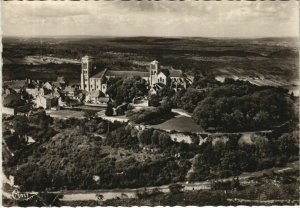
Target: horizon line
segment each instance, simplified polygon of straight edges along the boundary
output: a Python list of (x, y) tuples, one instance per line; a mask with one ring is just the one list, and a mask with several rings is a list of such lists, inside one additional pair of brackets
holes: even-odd
[(240, 39), (254, 39), (273, 38), (299, 38), (299, 36), (255, 36), (251, 37), (243, 36), (230, 36), (232, 37), (226, 36), (215, 36), (211, 37), (205, 36), (175, 36), (177, 35), (164, 36), (152, 35), (154, 36), (140, 35), (125, 36), (115, 35), (50, 35), (30, 36), (10, 35), (6, 35), (2, 34), (2, 38), (61, 38), (65, 37), (78, 38), (88, 37), (95, 38), (141, 38), (198, 38), (217, 39), (229, 39), (233, 38)]

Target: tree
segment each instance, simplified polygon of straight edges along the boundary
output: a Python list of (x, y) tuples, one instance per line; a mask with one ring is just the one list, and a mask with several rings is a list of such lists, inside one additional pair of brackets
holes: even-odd
[(24, 116), (17, 116), (15, 117), (14, 128), (16, 132), (16, 134), (18, 134), (22, 135), (28, 131), (29, 131), (28, 119)]
[(154, 145), (158, 145), (159, 143), (159, 132), (156, 130), (154, 130), (151, 137), (151, 144)]
[(140, 143), (148, 145), (149, 143), (150, 145), (152, 141), (151, 140), (151, 139), (153, 133), (153, 129), (146, 129), (144, 130), (139, 132), (138, 134), (138, 138), (140, 142)]
[(167, 86), (162, 87), (158, 92), (158, 96), (161, 98), (159, 99), (162, 99), (166, 97), (172, 97), (175, 93), (175, 91), (169, 87)]
[(105, 111), (105, 115), (108, 116), (112, 116), (113, 114), (113, 109), (111, 105), (112, 104), (108, 104), (108, 105)]
[(220, 166), (221, 170), (221, 176), (223, 177), (227, 177), (233, 175), (235, 176), (240, 174), (240, 169), (239, 158), (237, 153), (233, 151), (228, 151), (230, 152), (225, 152), (224, 157), (222, 158)]
[(215, 124), (214, 108), (214, 104), (215, 100), (213, 98), (209, 97), (203, 101), (194, 109), (192, 118), (196, 121), (196, 123), (200, 125), (205, 129), (206, 129), (209, 127), (213, 127), (217, 126)]
[(184, 95), (185, 95), (186, 90), (184, 89), (177, 91), (175, 95), (171, 97), (170, 101), (169, 101), (171, 104), (173, 108), (181, 108), (182, 106), (183, 105), (181, 100)]
[(256, 158), (263, 158), (267, 156), (268, 156), (269, 148), (270, 147), (268, 138), (267, 138), (264, 136), (256, 135), (251, 137), (251, 141), (252, 141), (255, 147), (255, 154)]
[(199, 101), (201, 101), (204, 97), (204, 92), (191, 88), (188, 88), (184, 95), (182, 95), (181, 100), (181, 102), (183, 109), (188, 111), (189, 112), (193, 112), (193, 111), (197, 105)]
[(267, 124), (271, 122), (270, 120), (270, 116), (268, 112), (264, 111), (260, 111), (254, 116), (253, 120), (254, 120), (257, 127), (264, 128), (269, 125)]
[(199, 136), (195, 135), (193, 135), (191, 136), (192, 144), (197, 145), (199, 145), (200, 141)]
[(291, 155), (297, 155), (299, 150), (299, 148), (297, 147), (299, 143), (297, 137), (292, 137), (294, 136), (290, 133), (286, 133), (284, 134), (278, 138), (279, 151), (283, 154), (287, 156), (288, 159)]
[(207, 158), (208, 158), (212, 159), (211, 155), (214, 155), (210, 153), (212, 152), (211, 148), (211, 143), (209, 144), (205, 144), (207, 145), (204, 152), (201, 154), (196, 155), (195, 160), (193, 163), (194, 168), (194, 172), (192, 172), (189, 179), (193, 181), (205, 180), (209, 179), (211, 166), (212, 166), (210, 162)]
[(121, 103), (125, 102), (129, 103), (130, 102), (136, 97), (143, 96), (147, 95), (148, 92), (147, 87), (147, 83), (141, 77), (137, 76), (133, 77), (129, 77), (125, 79), (119, 78), (115, 78), (111, 80), (108, 81), (108, 86), (107, 93), (110, 97), (116, 101), (117, 105), (121, 104)]
[(184, 188), (184, 186), (180, 184), (172, 184), (168, 186), (169, 189), (171, 194), (174, 194), (181, 193), (183, 188)]
[(149, 101), (149, 106), (151, 106), (158, 107), (160, 104), (160, 100), (158, 95), (154, 94), (152, 94), (151, 96), (150, 94)]
[(94, 117), (95, 115), (95, 111), (87, 110), (85, 111), (84, 112), (84, 117), (89, 119), (90, 118)]
[(161, 133), (159, 136), (159, 145), (164, 148), (170, 146), (172, 143), (172, 141), (169, 135), (170, 134), (165, 133)]

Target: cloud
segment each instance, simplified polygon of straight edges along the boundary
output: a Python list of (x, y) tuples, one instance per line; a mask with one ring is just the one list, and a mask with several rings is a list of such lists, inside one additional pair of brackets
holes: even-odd
[(136, 36), (140, 35), (151, 36), (162, 36), (166, 35), (179, 36), (224, 36), (228, 37), (233, 36), (298, 36), (298, 16), (299, 14), (297, 1), (283, 2), (249, 2), (243, 1), (239, 2), (221, 1), (216, 2), (212, 1), (207, 2), (199, 1), (162, 1), (158, 2), (138, 1), (84, 1), (77, 2), (63, 1), (41, 2), (37, 1), (31, 2), (2, 2), (4, 35), (93, 35)]
[(34, 2), (13, 2), (3, 3), (3, 13), (5, 17), (8, 16), (8, 17), (19, 18), (26, 18), (30, 17), (37, 18), (52, 18), (52, 17), (56, 18), (70, 16), (82, 15), (87, 14), (87, 11), (82, 10), (80, 7), (71, 7), (59, 6), (59, 4), (55, 4), (50, 2), (46, 4), (45, 3), (41, 4), (38, 2), (32, 1)]

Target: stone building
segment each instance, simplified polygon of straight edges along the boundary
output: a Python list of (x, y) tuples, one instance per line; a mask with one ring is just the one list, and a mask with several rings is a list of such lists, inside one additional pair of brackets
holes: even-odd
[(120, 71), (110, 70), (106, 69), (98, 73), (94, 74), (94, 58), (88, 56), (82, 57), (81, 89), (85, 90), (88, 92), (96, 91), (100, 91), (106, 94), (107, 86), (107, 82), (110, 78), (119, 77), (123, 77), (138, 76), (145, 80), (149, 85), (151, 90), (156, 89), (158, 85), (168, 85), (168, 81), (174, 89), (185, 88), (193, 82), (193, 77), (189, 76), (189, 77), (184, 74), (182, 70), (178, 70), (171, 68), (166, 70), (162, 70), (160, 65), (158, 61), (155, 60), (149, 63), (149, 71)]

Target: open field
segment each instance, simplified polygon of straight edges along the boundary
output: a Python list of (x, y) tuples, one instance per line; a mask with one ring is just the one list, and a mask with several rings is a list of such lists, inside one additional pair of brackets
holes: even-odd
[(80, 60), (77, 60), (65, 58), (59, 58), (51, 56), (28, 56), (23, 59), (24, 60), (23, 64), (30, 64), (35, 65), (48, 64), (52, 63), (57, 64), (80, 64)]
[(194, 133), (203, 132), (203, 128), (202, 130), (201, 126), (197, 125), (191, 117), (180, 116), (180, 115), (159, 124), (153, 125), (149, 125), (150, 127), (164, 130), (169, 131), (176, 130), (174, 131), (183, 132), (192, 132)]
[(52, 117), (57, 118), (65, 119), (70, 118), (76, 118), (83, 119), (84, 117), (84, 112), (82, 111), (66, 110), (61, 110), (57, 111), (53, 110), (49, 110), (45, 112)]

